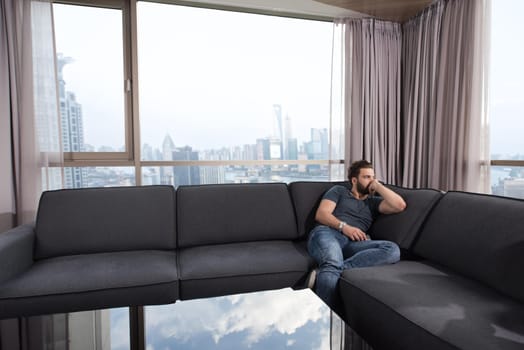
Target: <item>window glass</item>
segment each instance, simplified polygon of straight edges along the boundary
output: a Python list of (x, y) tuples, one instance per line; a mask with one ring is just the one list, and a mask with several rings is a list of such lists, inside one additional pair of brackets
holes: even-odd
[[(524, 60), (524, 47), (518, 39), (524, 36), (524, 31), (519, 14), (524, 10), (524, 2), (517, 0), (498, 0), (492, 2), (491, 24), (491, 47), (489, 88), (490, 100), (490, 136), (491, 158), (495, 160), (524, 160), (524, 107)], [(502, 166), (491, 166), (491, 188), (493, 194), (515, 197), (524, 198), (524, 172), (522, 167)]]
[(181, 185), (215, 184), (230, 183), (256, 183), (279, 182), (288, 183), (298, 181), (331, 181), (326, 174), (330, 173), (328, 164), (319, 164), (310, 163), (306, 164), (250, 165), (210, 166), (198, 165), (176, 166), (148, 167), (142, 167), (142, 185), (153, 185), (162, 184), (171, 185), (177, 187)]
[(491, 73), (489, 82), (490, 106), (490, 118), (491, 132), (490, 139), (492, 159), (519, 160), (524, 160), (524, 109), (524, 59), (524, 46), (521, 42), (524, 32), (520, 14), (524, 13), (524, 2), (517, 0), (498, 0), (492, 2), (491, 55), (490, 67)]
[(127, 186), (132, 186), (136, 185), (134, 167), (64, 167), (64, 188), (104, 187)]
[(524, 199), (524, 167), (491, 166), (491, 177), (492, 193), (496, 195), (506, 196)]
[[(138, 2), (138, 58), (142, 160), (166, 161), (179, 160), (191, 161), (214, 160), (228, 161), (251, 160), (325, 160), (329, 158), (328, 141), (331, 61), (332, 23), (162, 4)], [(282, 165), (272, 168), (276, 175), (297, 167)], [(256, 173), (260, 166), (244, 169), (249, 173)], [(326, 166), (321, 176), (327, 176), (328, 171)]]
[(61, 119), (63, 152), (125, 152), (125, 105), (124, 84), (122, 10), (72, 5), (53, 4), (55, 30), (60, 111)]

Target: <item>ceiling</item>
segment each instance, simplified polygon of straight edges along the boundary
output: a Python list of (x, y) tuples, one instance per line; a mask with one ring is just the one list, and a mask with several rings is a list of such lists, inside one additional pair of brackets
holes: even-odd
[(417, 14), (432, 3), (434, 0), (316, 0), (316, 1), (330, 5), (355, 11), (372, 16), (373, 17), (396, 22), (404, 22)]
[(244, 10), (253, 10), (256, 12), (266, 12), (287, 15), (294, 15), (298, 16), (323, 18), (327, 20), (339, 17), (362, 17), (367, 16), (346, 8), (334, 6), (313, 0), (159, 0), (162, 2), (172, 3), (181, 5), (221, 7)]
[(182, 4), (204, 5), (204, 4), (221, 7), (227, 7), (243, 9), (251, 9), (257, 11), (317, 17), (327, 19), (347, 17), (359, 18), (372, 16), (381, 19), (399, 22), (403, 22), (418, 13), (435, 0), (162, 0), (160, 1)]

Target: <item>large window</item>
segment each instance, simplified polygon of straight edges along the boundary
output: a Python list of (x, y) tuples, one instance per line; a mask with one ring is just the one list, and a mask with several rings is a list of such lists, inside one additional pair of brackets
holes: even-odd
[(143, 179), (150, 183), (181, 185), (206, 183), (283, 181), (297, 179), (328, 179), (329, 139), (328, 135), (329, 119), (332, 23), (326, 22), (143, 2), (138, 2), (138, 44), (141, 157), (144, 166), (149, 162), (173, 162), (173, 166), (143, 169)]
[(492, 2), (492, 34), (490, 67), (491, 71), (490, 82), (490, 119), (491, 131), (490, 138), (492, 162), (491, 175), (492, 192), (496, 194), (524, 198), (524, 142), (524, 89), (524, 47), (519, 39), (524, 35), (524, 31), (519, 14), (524, 10), (524, 2), (517, 0), (498, 0)]
[[(87, 187), (95, 185), (161, 184), (182, 185), (213, 183), (324, 180), (334, 179), (333, 174), (341, 170), (340, 156), (341, 151), (330, 146), (339, 142), (330, 139), (330, 106), (332, 23), (328, 21), (303, 19), (148, 2), (78, 0), (70, 3), (61, 1), (53, 5), (59, 79), (62, 137), (65, 165), (65, 187)], [(102, 176), (127, 172), (134, 168), (134, 175), (120, 176), (121, 182)]]

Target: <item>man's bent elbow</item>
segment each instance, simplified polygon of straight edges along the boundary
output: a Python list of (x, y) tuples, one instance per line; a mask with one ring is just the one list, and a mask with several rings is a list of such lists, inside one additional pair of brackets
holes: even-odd
[(405, 210), (407, 206), (406, 202), (403, 200), (399, 202), (396, 206), (396, 210), (398, 210), (395, 212), (399, 213)]

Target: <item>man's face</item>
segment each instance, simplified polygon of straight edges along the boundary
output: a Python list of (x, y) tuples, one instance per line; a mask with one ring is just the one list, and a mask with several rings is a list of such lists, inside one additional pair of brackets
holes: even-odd
[(360, 170), (358, 178), (356, 177), (352, 178), (352, 182), (353, 186), (356, 186), (357, 191), (362, 195), (364, 195), (369, 194), (369, 190), (368, 186), (375, 178), (375, 174), (373, 169), (369, 168), (362, 168)]

